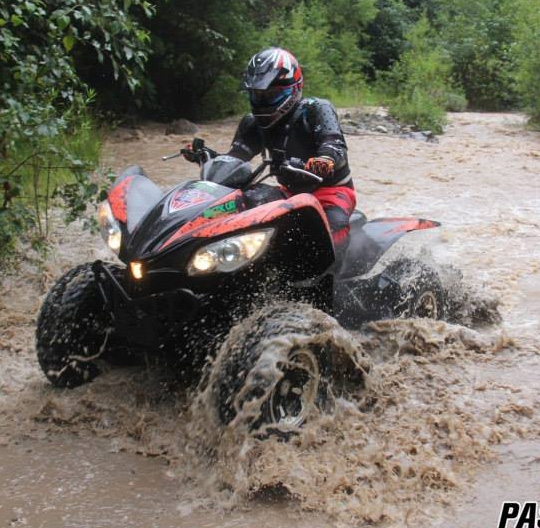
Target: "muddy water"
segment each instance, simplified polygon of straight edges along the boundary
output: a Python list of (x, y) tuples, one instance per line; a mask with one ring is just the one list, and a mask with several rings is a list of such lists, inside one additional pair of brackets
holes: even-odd
[[(51, 389), (38, 370), (33, 351), (33, 323), (44, 294), (61, 271), (86, 260), (108, 257), (99, 240), (74, 228), (54, 233), (58, 251), (39, 267), (29, 255), (17, 273), (4, 276), (1, 285), (0, 316), (0, 526), (65, 527), (131, 526), (135, 527), (216, 526), (400, 526), (481, 527), (494, 525), (503, 500), (537, 500), (540, 490), (538, 474), (540, 366), (540, 134), (526, 131), (521, 115), (456, 114), (439, 143), (424, 143), (382, 135), (351, 135), (347, 137), (361, 207), (368, 217), (415, 215), (442, 221), (442, 229), (412, 234), (394, 253), (415, 254), (436, 265), (452, 288), (457, 312), (454, 322), (394, 321), (371, 324), (364, 332), (350, 335), (351, 345), (368, 353), (375, 360), (366, 391), (357, 400), (340, 399), (333, 416), (314, 417), (302, 435), (285, 444), (272, 439), (264, 442), (238, 431), (220, 431), (205, 417), (204, 406), (190, 406), (192, 400), (159, 373), (137, 369), (113, 370), (89, 385), (68, 392)], [(163, 135), (163, 127), (152, 125), (141, 129), (120, 131), (110, 138), (103, 163), (115, 169), (139, 162), (164, 188), (189, 175), (192, 167), (179, 159), (162, 164), (160, 157), (173, 151), (187, 138)], [(218, 150), (225, 150), (235, 127), (232, 122), (201, 126), (201, 135)], [(484, 324), (498, 305), (501, 323)]]

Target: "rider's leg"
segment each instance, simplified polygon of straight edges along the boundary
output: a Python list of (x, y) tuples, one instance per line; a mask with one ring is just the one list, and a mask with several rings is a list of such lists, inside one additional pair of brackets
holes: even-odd
[(354, 210), (356, 205), (356, 194), (353, 188), (349, 187), (320, 187), (313, 194), (320, 202), (325, 212), (333, 238), (337, 262), (341, 261), (345, 253), (349, 243), (350, 217)]

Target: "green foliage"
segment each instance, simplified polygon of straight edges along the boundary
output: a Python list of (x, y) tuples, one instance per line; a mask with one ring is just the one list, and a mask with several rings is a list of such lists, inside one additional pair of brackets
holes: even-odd
[(369, 39), (367, 45), (370, 55), (370, 60), (369, 69), (371, 77), (375, 77), (377, 71), (388, 71), (406, 49), (406, 35), (414, 23), (415, 16), (415, 12), (400, 0), (377, 0), (377, 13), (375, 17), (368, 27)]
[(517, 65), (516, 72), (517, 89), (529, 115), (532, 124), (540, 127), (540, 11), (536, 2), (529, 0), (517, 0), (516, 5), (517, 21), (515, 29), (516, 44), (514, 52)]
[(264, 33), (264, 41), (261, 47), (272, 46), (279, 46), (290, 50), (298, 59), (302, 68), (306, 93), (317, 94), (321, 96), (328, 96), (333, 83), (332, 68), (323, 58), (328, 48), (329, 27), (321, 7), (318, 3), (308, 6), (302, 2), (295, 7), (292, 11), (272, 23)]
[(138, 85), (144, 62), (148, 35), (128, 17), (122, 6), (139, 6), (148, 9), (147, 1), (139, 0), (120, 2), (98, 2), (88, 5), (77, 0), (13, 0), (0, 5), (0, 76), (3, 82), (0, 97), (0, 151), (8, 158), (20, 150), (40, 152), (43, 144), (69, 130), (78, 110), (86, 107), (88, 101), (84, 84), (79, 77), (73, 56), (80, 49), (91, 49), (103, 64), (108, 63), (116, 80), (123, 81), (133, 89)]
[(79, 77), (74, 57), (89, 50), (95, 55), (100, 63), (112, 70), (114, 79), (134, 89), (138, 86), (144, 65), (148, 34), (131, 20), (121, 5), (148, 7), (146, 1), (82, 3), (78, 0), (13, 0), (0, 6), (0, 75), (3, 85), (0, 94), (0, 124), (2, 148), (11, 148), (18, 139), (28, 140), (35, 136), (53, 137), (66, 126), (61, 114), (67, 109), (84, 105), (84, 84)]
[(406, 123), (413, 124), (417, 130), (427, 130), (437, 134), (442, 133), (446, 122), (446, 111), (434, 98), (419, 87), (414, 87), (411, 93), (406, 97), (400, 96), (390, 106), (390, 113), (400, 121)]
[(0, 212), (0, 239), (3, 243), (3, 255), (13, 250), (17, 239), (23, 236), (34, 244), (47, 241), (51, 220), (50, 213), (52, 205), (62, 205), (66, 221), (72, 221), (80, 217), (86, 218), (86, 209), (103, 197), (99, 194), (105, 178), (97, 178), (92, 172), (99, 162), (101, 140), (99, 131), (89, 116), (65, 114), (67, 129), (49, 138), (42, 138), (32, 143), (19, 142), (9, 158), (2, 162), (4, 192), (4, 198)]
[[(201, 107), (198, 114), (200, 118), (210, 120), (215, 119), (218, 115), (222, 117), (242, 114), (247, 112), (249, 108), (248, 101), (244, 93), (240, 91), (240, 83), (238, 78), (228, 74), (223, 74), (218, 77), (209, 90), (202, 98)], [(219, 108), (219, 112), (215, 111)]]
[(148, 34), (128, 16), (128, 11), (136, 7), (149, 12), (151, 6), (144, 0), (106, 1), (102, 0), (88, 4), (77, 0), (11, 0), (0, 4), (0, 77), (2, 84), (0, 95), (0, 178), (10, 190), (11, 196), (3, 205), (1, 211), (0, 235), (4, 252), (14, 247), (15, 240), (24, 229), (33, 228), (35, 240), (46, 238), (48, 231), (48, 214), (51, 196), (55, 183), (64, 179), (66, 173), (82, 174), (97, 162), (97, 151), (90, 152), (88, 138), (93, 128), (87, 114), (87, 108), (95, 96), (88, 91), (78, 72), (76, 57), (90, 50), (100, 64), (112, 71), (114, 79), (134, 90), (138, 85), (145, 59)]
[(22, 238), (26, 237), (33, 226), (34, 228), (34, 218), (26, 207), (16, 203), (13, 207), (5, 208), (0, 208), (0, 263), (10, 257), (16, 249), (16, 242)]
[(495, 109), (512, 107), (517, 102), (513, 71), (514, 22), (514, 0), (305, 0), (300, 2), (292, 0), (231, 0), (225, 4), (220, 0), (174, 2), (170, 0), (155, 0), (155, 15), (150, 21), (137, 14), (137, 19), (152, 36), (152, 51), (146, 74), (140, 81), (144, 89), (133, 96), (114, 81), (112, 71), (96, 68), (89, 55), (90, 47), (74, 46), (77, 69), (84, 81), (97, 89), (101, 105), (118, 113), (143, 110), (144, 115), (169, 121), (177, 117), (200, 119), (216, 118), (233, 114), (245, 109), (245, 99), (238, 90), (243, 69), (252, 54), (269, 45), (286, 47), (299, 57), (306, 76), (306, 93), (354, 102), (369, 96), (371, 84), (392, 68), (409, 48), (408, 35), (415, 23), (424, 16), (433, 30), (428, 40), (451, 64), (453, 84), (461, 87), (462, 95), (451, 90), (447, 99), (451, 108), (462, 108), (465, 96), (474, 108)]
[[(241, 74), (249, 57), (257, 46), (258, 33), (254, 24), (254, 7), (249, 3), (238, 0), (233, 0), (224, 5), (222, 0), (210, 0), (206, 2), (195, 0), (185, 0), (181, 3), (167, 0), (155, 0), (156, 16), (145, 24), (152, 35), (152, 51), (147, 70), (149, 81), (142, 104), (144, 112), (152, 117), (169, 121), (180, 116), (190, 119), (217, 118), (228, 115), (238, 107)], [(233, 90), (231, 79), (236, 79), (236, 85)]]
[(426, 17), (422, 17), (408, 34), (409, 49), (403, 53), (400, 59), (387, 77), (394, 89), (394, 97), (389, 110), (394, 116), (403, 121), (415, 124), (418, 129), (428, 129), (435, 133), (441, 133), (446, 122), (446, 105), (448, 94), (452, 92), (450, 74), (452, 65), (448, 57), (441, 48), (437, 46), (432, 29)]
[(452, 0), (452, 2), (440, 2), (440, 8), (437, 13), (437, 25), (440, 29), (440, 43), (450, 56), (453, 64), (452, 70), (454, 78), (463, 88), (466, 97), (471, 107), (486, 110), (498, 110), (513, 107), (516, 103), (516, 93), (513, 76), (512, 48), (514, 40), (515, 0)]
[(366, 92), (366, 83), (363, 69), (367, 61), (367, 56), (359, 45), (363, 37), (363, 31), (376, 12), (372, 0), (342, 1), (337, 4), (318, 0), (310, 2), (301, 2), (283, 16), (272, 22), (263, 34), (263, 46), (275, 45), (289, 49), (299, 60), (303, 70), (305, 83), (305, 93), (321, 97), (340, 97), (348, 100), (352, 97), (360, 96)]
[(77, 220), (82, 219), (84, 227), (93, 231), (97, 231), (97, 222), (94, 214), (88, 214), (89, 210), (93, 213), (95, 213), (100, 202), (106, 199), (108, 190), (115, 176), (111, 173), (78, 171), (73, 173), (72, 177), (56, 187), (51, 197), (63, 206), (65, 214), (65, 221), (69, 223)]

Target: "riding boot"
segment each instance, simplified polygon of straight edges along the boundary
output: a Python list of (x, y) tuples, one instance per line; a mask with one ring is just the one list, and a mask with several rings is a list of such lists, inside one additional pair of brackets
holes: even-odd
[(334, 249), (335, 256), (334, 275), (339, 277), (344, 264), (347, 251), (350, 241), (350, 235), (348, 234), (343, 238), (341, 239), (339, 243), (335, 244)]

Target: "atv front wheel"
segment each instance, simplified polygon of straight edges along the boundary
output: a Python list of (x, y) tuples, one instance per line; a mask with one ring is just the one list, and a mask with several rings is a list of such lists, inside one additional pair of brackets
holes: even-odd
[(330, 385), (334, 361), (343, 365), (343, 351), (348, 345), (348, 336), (333, 318), (321, 311), (300, 303), (279, 303), (254, 313), (250, 318), (233, 328), (226, 341), (221, 348), (212, 368), (209, 381), (212, 402), (221, 423), (227, 425), (237, 417), (253, 431), (265, 426), (267, 431), (277, 433), (285, 436), (301, 427), (313, 411), (326, 412), (332, 409), (333, 397)]
[[(38, 319), (36, 335), (38, 361), (47, 378), (55, 386), (72, 388), (92, 380), (101, 372), (97, 362), (112, 353), (112, 347), (109, 338), (113, 330), (112, 317), (105, 308), (91, 264), (87, 263), (73, 269), (62, 276), (48, 294), (41, 308)], [(121, 274), (121, 268), (113, 266), (113, 273)]]
[(390, 264), (385, 270), (383, 276), (390, 279), (398, 288), (397, 298), (392, 300), (392, 309), (395, 318), (409, 318), (413, 317), (437, 319), (442, 319), (444, 315), (444, 290), (438, 273), (431, 267), (420, 261), (409, 259), (400, 259)]

